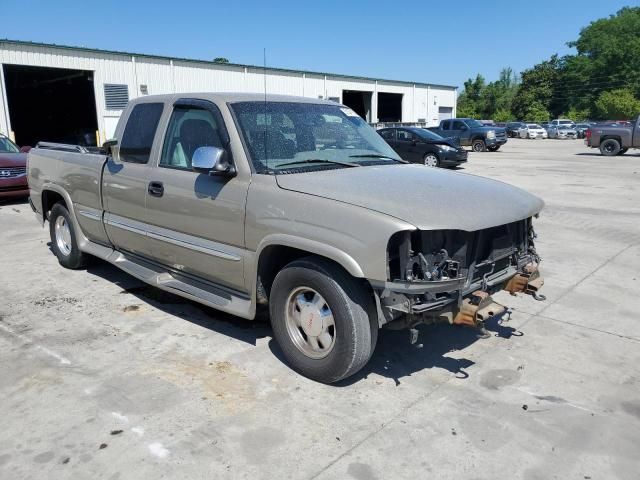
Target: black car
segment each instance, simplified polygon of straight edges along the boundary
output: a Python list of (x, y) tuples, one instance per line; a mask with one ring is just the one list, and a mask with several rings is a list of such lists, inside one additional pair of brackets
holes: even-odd
[(523, 122), (507, 122), (505, 129), (506, 127), (507, 136), (512, 138), (520, 136), (518, 130), (525, 125)]
[(414, 127), (397, 127), (378, 130), (378, 132), (397, 153), (403, 159), (412, 163), (419, 163), (433, 167), (454, 167), (467, 161), (467, 151), (460, 147), (454, 139), (448, 139), (422, 128)]

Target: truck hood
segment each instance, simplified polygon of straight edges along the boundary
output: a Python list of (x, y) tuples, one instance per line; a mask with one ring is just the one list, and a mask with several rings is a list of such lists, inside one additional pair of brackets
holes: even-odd
[(417, 165), (381, 165), (279, 175), (275, 178), (279, 186), (284, 189), (331, 199), (390, 215), (409, 223), (422, 230), (451, 229), (474, 231), (521, 220), (535, 215), (543, 208), (544, 202), (539, 198), (519, 188), (497, 181), (477, 176)]

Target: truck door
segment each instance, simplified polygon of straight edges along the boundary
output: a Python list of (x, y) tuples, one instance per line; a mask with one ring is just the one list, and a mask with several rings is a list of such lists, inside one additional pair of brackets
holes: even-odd
[(243, 268), (245, 203), (250, 179), (247, 175), (239, 174), (232, 178), (199, 173), (192, 170), (192, 157), (199, 147), (213, 146), (224, 149), (232, 161), (227, 130), (218, 107), (212, 102), (196, 99), (180, 99), (174, 104), (157, 160), (148, 178), (149, 192), (147, 199), (148, 239), (154, 260), (172, 269), (185, 272), (215, 283), (239, 290), (245, 290)]
[(460, 144), (466, 146), (470, 145), (470, 140), (469, 129), (463, 121), (459, 120), (452, 120), (451, 133), (452, 136), (460, 138)]
[(164, 107), (164, 103), (138, 103), (131, 109), (123, 127), (119, 126), (116, 135), (120, 140), (119, 145), (113, 148), (113, 154), (104, 169), (102, 194), (105, 213), (105, 228), (110, 241), (119, 249), (145, 256), (150, 254), (149, 246), (146, 236), (146, 202), (148, 178), (150, 167), (149, 162), (159, 121)]

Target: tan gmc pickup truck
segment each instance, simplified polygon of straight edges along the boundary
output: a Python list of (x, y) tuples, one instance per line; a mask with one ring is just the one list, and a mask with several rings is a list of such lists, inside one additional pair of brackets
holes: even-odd
[(142, 97), (130, 103), (119, 120), (115, 139), (105, 143), (102, 152), (92, 153), (79, 146), (42, 143), (28, 154), (28, 176), (32, 205), (41, 224), (48, 220), (54, 254), (65, 268), (81, 268), (89, 256), (99, 257), (155, 287), (252, 320), (259, 304), (268, 304), (274, 335), (292, 367), (312, 379), (329, 383), (352, 375), (367, 363), (375, 347), (380, 326), (409, 328), (415, 342), (416, 324), (442, 321), (480, 327), (487, 318), (504, 310), (490, 298), (497, 289), (536, 294), (541, 285), (531, 217), (538, 215), (544, 203), (530, 193), (497, 181), (403, 162), (370, 126), (350, 109), (334, 102), (296, 97), (205, 93)]

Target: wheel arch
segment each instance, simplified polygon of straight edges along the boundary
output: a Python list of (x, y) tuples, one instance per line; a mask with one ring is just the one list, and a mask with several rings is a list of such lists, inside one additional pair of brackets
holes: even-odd
[(362, 268), (351, 256), (335, 247), (311, 240), (283, 234), (276, 234), (264, 239), (260, 244), (256, 254), (255, 268), (256, 294), (257, 303), (264, 303), (268, 298), (271, 286), (276, 275), (285, 265), (297, 259), (313, 255), (329, 261), (338, 266), (354, 278), (365, 278)]

